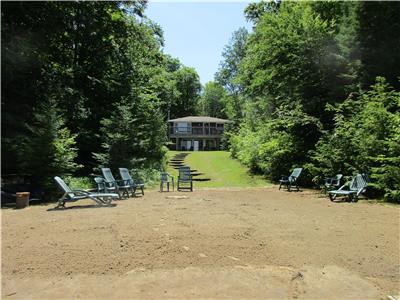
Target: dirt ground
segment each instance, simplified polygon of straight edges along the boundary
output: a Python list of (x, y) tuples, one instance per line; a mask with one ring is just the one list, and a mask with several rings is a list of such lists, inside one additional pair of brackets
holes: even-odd
[(92, 298), (120, 299), (125, 298), (252, 298), (387, 299), (387, 295), (400, 295), (399, 208), (394, 206), (368, 203), (332, 203), (310, 191), (288, 193), (272, 187), (246, 190), (198, 190), (193, 192), (165, 193), (150, 191), (143, 197), (117, 201), (115, 207), (105, 208), (93, 207), (89, 200), (68, 204), (65, 210), (52, 210), (55, 204), (34, 206), (22, 210), (2, 209), (2, 299), (29, 298), (51, 299)]

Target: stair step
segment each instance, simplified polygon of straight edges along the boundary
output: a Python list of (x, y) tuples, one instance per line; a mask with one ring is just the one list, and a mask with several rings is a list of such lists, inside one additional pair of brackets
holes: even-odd
[(191, 180), (196, 181), (211, 181), (211, 179), (209, 178), (194, 178)]

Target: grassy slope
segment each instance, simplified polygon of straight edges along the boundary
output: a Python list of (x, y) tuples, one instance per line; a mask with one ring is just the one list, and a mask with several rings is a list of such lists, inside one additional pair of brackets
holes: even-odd
[[(205, 152), (186, 152), (190, 154), (185, 158), (185, 163), (189, 165), (193, 169), (205, 174), (198, 177), (201, 178), (210, 178), (210, 181), (194, 182), (194, 187), (211, 187), (215, 188), (220, 187), (257, 187), (269, 185), (269, 182), (264, 179), (260, 176), (251, 175), (248, 171), (248, 169), (237, 161), (231, 158), (229, 152), (223, 151), (209, 151)], [(178, 171), (169, 166), (167, 171), (177, 179)], [(171, 151), (167, 154), (171, 159), (175, 154), (181, 152)]]

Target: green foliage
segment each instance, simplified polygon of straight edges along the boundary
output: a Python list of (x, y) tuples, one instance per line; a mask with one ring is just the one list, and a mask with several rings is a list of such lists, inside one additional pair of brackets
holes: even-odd
[(245, 114), (238, 137), (230, 139), (233, 153), (237, 152), (237, 157), (254, 170), (258, 170), (275, 180), (282, 174), (286, 174), (291, 168), (307, 161), (307, 152), (313, 148), (319, 137), (324, 124), (329, 120), (324, 109), (325, 103), (333, 102), (344, 95), (343, 89), (338, 87), (344, 85), (340, 74), (344, 71), (342, 62), (334, 54), (338, 49), (335, 39), (333, 24), (323, 20), (315, 14), (308, 3), (283, 2), (278, 13), (264, 13), (256, 26), (253, 34), (248, 38), (246, 54), (241, 63), (238, 77), (243, 88), (241, 98), (246, 100)]
[(154, 100), (150, 96), (142, 95), (136, 102), (118, 106), (113, 113), (112, 111), (111, 117), (103, 120), (102, 134), (101, 137), (103, 141), (102, 145), (104, 152), (94, 154), (98, 161), (100, 166), (109, 167), (112, 169), (116, 169), (120, 167), (125, 167), (129, 169), (142, 167), (145, 167), (154, 162), (162, 160), (165, 153), (163, 145), (166, 141), (165, 131), (166, 132), (165, 123), (162, 118), (160, 113), (153, 109), (150, 103)]
[(136, 180), (138, 180), (144, 182), (146, 187), (153, 187), (160, 183), (160, 169), (158, 168), (146, 168), (144, 169), (132, 169), (130, 172), (131, 176)]
[(267, 116), (282, 104), (297, 101), (301, 102), (306, 113), (324, 119), (324, 109), (325, 103), (333, 102), (338, 98), (346, 96), (345, 91), (339, 87), (343, 86), (343, 80), (340, 75), (345, 69), (345, 64), (335, 55), (338, 51), (333, 32), (333, 24), (323, 20), (313, 12), (312, 8), (306, 3), (283, 2), (279, 14), (265, 14), (257, 25), (254, 33), (249, 38), (246, 55), (242, 62), (240, 78), (246, 94), (250, 97), (264, 97), (259, 102), (258, 109), (261, 114)]
[[(399, 3), (322, 1), (310, 2), (286, 2), (279, 4), (261, 2), (247, 6), (245, 14), (255, 24), (254, 31), (247, 39), (246, 48), (234, 80), (241, 87), (235, 99), (240, 99), (245, 115), (238, 123), (240, 130), (229, 132), (231, 153), (254, 171), (263, 173), (275, 180), (282, 174), (287, 174), (292, 167), (305, 166), (304, 183), (321, 183), (322, 178), (340, 173), (347, 175), (362, 172), (369, 173), (372, 180), (369, 191), (376, 196), (384, 195), (387, 200), (394, 201), (399, 198), (399, 149), (398, 92), (392, 91), (381, 77), (370, 90), (365, 90), (377, 76), (384, 75), (392, 86), (398, 87), (399, 70), (398, 63), (399, 21), (395, 18)], [(227, 101), (225, 111), (229, 111)]]
[(28, 130), (31, 132), (30, 139), (25, 139), (26, 143), (22, 144), (22, 150), (25, 155), (21, 165), (25, 173), (32, 174), (32, 178), (33, 182), (42, 186), (46, 192), (50, 192), (54, 189), (53, 176), (60, 176), (73, 173), (81, 167), (75, 161), (77, 154), (76, 143), (75, 139), (77, 135), (72, 135), (68, 129), (64, 125), (63, 119), (59, 114), (53, 101), (41, 103), (37, 111), (34, 112), (34, 118), (32, 124), (28, 125)]
[(379, 76), (385, 77), (388, 83), (396, 89), (400, 89), (400, 84), (398, 80), (400, 73), (400, 46), (400, 21), (398, 17), (400, 9), (400, 2), (374, 1), (359, 1), (357, 9), (357, 13), (359, 25), (357, 32), (359, 39), (361, 63), (361, 82), (363, 87), (366, 88), (374, 83), (376, 77)]
[(349, 98), (335, 109), (335, 127), (333, 132), (327, 132), (321, 140), (317, 143), (316, 150), (310, 153), (313, 161), (308, 167), (317, 180), (336, 173), (351, 174), (362, 172), (369, 174), (372, 180), (371, 186), (375, 188), (376, 192), (384, 194), (385, 198), (392, 201), (400, 201), (399, 195), (400, 191), (400, 167), (399, 163), (400, 151), (399, 142), (400, 138), (399, 131), (400, 93), (392, 90), (383, 78), (378, 78), (376, 84), (356, 98)]
[(265, 13), (276, 13), (279, 11), (280, 3), (282, 1), (265, 1), (261, 0), (261, 1), (254, 3), (250, 3), (246, 8), (244, 12), (245, 16), (248, 21), (251, 21), (256, 24), (261, 18)]
[[(276, 111), (277, 118), (251, 125), (247, 121), (241, 128), (238, 135), (231, 138), (231, 153), (254, 171), (261, 172), (274, 180), (278, 180), (282, 174), (286, 174), (291, 168), (301, 166), (306, 155), (307, 143), (314, 138), (312, 133), (319, 132), (321, 125), (318, 119), (309, 116), (303, 112), (301, 105), (296, 105), (289, 110), (287, 107), (283, 106)], [(303, 139), (295, 138), (302, 135)]]
[(176, 88), (178, 92), (177, 96), (171, 104), (170, 118), (175, 118), (187, 116), (192, 115), (196, 115), (196, 111), (198, 107), (198, 103), (200, 96), (201, 86), (199, 77), (195, 69), (187, 67), (181, 67), (173, 73), (173, 78), (176, 83)]
[(215, 82), (209, 82), (205, 84), (203, 93), (199, 102), (200, 112), (201, 115), (214, 117), (221, 118), (226, 118), (226, 115), (224, 111), (226, 96), (226, 92), (222, 86)]
[(240, 93), (242, 89), (241, 85), (238, 81), (237, 75), (238, 75), (240, 63), (245, 55), (247, 38), (248, 38), (248, 33), (246, 29), (242, 27), (233, 33), (228, 45), (225, 46), (222, 54), (223, 60), (220, 64), (218, 71), (215, 75), (215, 81), (224, 87), (226, 91), (223, 102), (225, 106), (224, 113), (229, 120), (234, 121), (235, 126), (230, 129), (229, 132), (234, 132), (243, 116), (243, 102), (240, 96)]
[(72, 189), (81, 189), (87, 190), (94, 189), (95, 187), (94, 180), (88, 177), (80, 177), (66, 176), (63, 178), (67, 185)]
[(163, 161), (166, 128), (164, 122), (168, 115), (194, 114), (200, 90), (199, 78), (195, 70), (180, 65), (179, 61), (163, 54), (161, 48), (163, 43), (162, 28), (144, 16), (146, 1), (139, 0), (126, 2), (9, 2), (2, 5), (2, 126), (7, 129), (2, 132), (2, 171), (6, 174), (23, 174), (34, 172), (34, 184), (53, 186), (52, 177), (69, 175), (86, 176), (101, 164), (113, 167), (150, 168), (156, 162)]

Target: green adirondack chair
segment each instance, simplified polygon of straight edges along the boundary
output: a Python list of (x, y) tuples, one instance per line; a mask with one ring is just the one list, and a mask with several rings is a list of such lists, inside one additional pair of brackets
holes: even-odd
[(129, 195), (130, 185), (126, 184), (123, 180), (116, 180), (113, 175), (110, 169), (111, 168), (101, 168), (104, 179), (105, 186), (105, 190), (108, 192), (116, 192), (119, 196), (120, 200), (123, 196), (125, 196), (129, 199)]
[(184, 166), (179, 168), (178, 183), (177, 190), (180, 191), (184, 189), (190, 189), (190, 191), (193, 191), (193, 185), (192, 176), (190, 171), (190, 167)]
[(113, 193), (94, 193), (83, 190), (73, 190), (59, 177), (57, 176), (53, 178), (64, 193), (62, 197), (58, 200), (56, 208), (61, 208), (59, 207), (65, 208), (65, 202), (73, 202), (84, 199), (89, 199), (93, 200), (97, 204), (101, 206), (110, 206), (112, 200), (118, 198), (120, 195)]
[(357, 175), (353, 177), (349, 185), (345, 184), (341, 186), (338, 190), (333, 190), (328, 192), (331, 201), (335, 200), (337, 196), (347, 197), (350, 202), (356, 202), (358, 201), (358, 197), (365, 191), (368, 184), (369, 180), (368, 176), (365, 174), (357, 174)]
[(129, 185), (133, 196), (136, 196), (136, 190), (139, 188), (141, 191), (142, 195), (144, 195), (144, 187), (145, 185), (143, 181), (138, 178), (133, 179), (130, 174), (128, 169), (126, 168), (119, 168), (120, 175), (122, 179), (124, 182), (124, 184)]
[(295, 168), (292, 172), (290, 176), (287, 177), (283, 175), (282, 176), (281, 180), (279, 180), (280, 182), (279, 190), (281, 189), (282, 185), (287, 188), (289, 192), (290, 192), (292, 188), (296, 188), (298, 192), (300, 189), (298, 185), (297, 181), (302, 171), (302, 168)]
[(161, 172), (160, 175), (160, 192), (163, 192), (164, 184), (165, 182), (167, 185), (167, 190), (169, 193), (169, 189), (170, 183), (172, 183), (172, 187), (174, 192), (174, 177), (169, 174), (165, 172)]
[(94, 180), (96, 183), (97, 187), (97, 191), (100, 192), (106, 192), (106, 186), (104, 178), (100, 177), (95, 177)]

